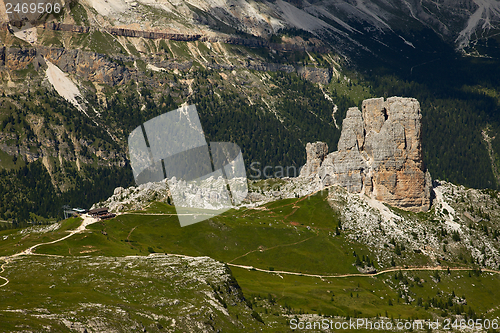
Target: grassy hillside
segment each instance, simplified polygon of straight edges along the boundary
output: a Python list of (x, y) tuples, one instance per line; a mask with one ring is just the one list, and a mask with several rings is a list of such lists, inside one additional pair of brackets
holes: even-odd
[(262, 324), (251, 316), (252, 311), (247, 305), (236, 282), (229, 271), (221, 264), (209, 258), (192, 259), (164, 257), (72, 257), (56, 258), (48, 257), (20, 258), (8, 264), (6, 275), (10, 280), (8, 285), (0, 289), (2, 299), (0, 332), (15, 332), (25, 329), (39, 331), (54, 330), (58, 332), (91, 331), (121, 331), (141, 330), (151, 332), (163, 332), (167, 330), (221, 330), (225, 332), (237, 332), (242, 329), (258, 329)]
[[(342, 226), (339, 210), (332, 209), (328, 201), (328, 190), (309, 197), (276, 201), (254, 209), (232, 210), (207, 221), (180, 228), (174, 208), (166, 203), (154, 203), (144, 211), (126, 213), (115, 218), (90, 225), (87, 231), (53, 244), (39, 246), (35, 253), (51, 255), (32, 261), (17, 259), (8, 263), (2, 275), (12, 281), (0, 291), (7, 296), (22, 287), (21, 272), (26, 266), (40, 274), (45, 268), (34, 264), (43, 260), (48, 268), (57, 263), (70, 266), (68, 274), (56, 270), (50, 273), (50, 281), (35, 282), (53, 301), (42, 303), (44, 298), (32, 293), (16, 298), (18, 303), (44, 308), (52, 304), (69, 304), (75, 301), (71, 297), (83, 298), (88, 303), (108, 304), (120, 307), (128, 313), (156, 310), (133, 302), (125, 307), (116, 303), (135, 298), (134, 293), (118, 289), (109, 289), (109, 285), (125, 286), (129, 284), (124, 276), (86, 270), (91, 266), (130, 260), (128, 256), (144, 258), (153, 253), (176, 254), (159, 257), (178, 258), (174, 255), (207, 256), (227, 264), (244, 294), (246, 307), (227, 307), (231, 317), (242, 324), (241, 314), (248, 317), (254, 310), (265, 324), (250, 320), (251, 324), (269, 331), (288, 331), (290, 320), (312, 314), (309, 320), (328, 318), (337, 321), (360, 317), (382, 317), (394, 320), (445, 318), (461, 315), (468, 319), (483, 318), (495, 319), (500, 315), (500, 309), (496, 292), (500, 286), (500, 273), (493, 271), (481, 271), (478, 265), (449, 261), (442, 267), (436, 267), (430, 259), (405, 251), (398, 259), (395, 267), (377, 259), (376, 251), (351, 237), (355, 231)], [(78, 220), (68, 220), (59, 230), (38, 236), (28, 232), (23, 240), (18, 231), (8, 230), (0, 234), (0, 250), (5, 254), (17, 252), (37, 242), (55, 239), (78, 224)], [(74, 294), (58, 293), (59, 287), (75, 285), (70, 279), (89, 275), (84, 284), (93, 292), (84, 294), (73, 286)], [(145, 298), (161, 282), (150, 278), (152, 282), (140, 284)], [(378, 274), (362, 274), (356, 269), (369, 263), (377, 268)], [(189, 297), (182, 288), (166, 296), (182, 300)], [(222, 318), (216, 317), (214, 327), (234, 327)], [(147, 274), (149, 268), (135, 264), (130, 267)], [(60, 307), (48, 310), (65, 316)], [(88, 316), (103, 315), (95, 310), (89, 310)], [(8, 319), (15, 321), (17, 315), (10, 313)], [(75, 317), (80, 323), (84, 312)], [(164, 328), (168, 322), (157, 320)], [(11, 308), (25, 307), (11, 304)], [(186, 274), (179, 271), (177, 277)]]
[[(204, 223), (198, 223), (181, 229), (176, 216), (146, 215), (135, 213), (122, 215), (112, 220), (90, 226), (91, 234), (79, 235), (58, 244), (39, 247), (42, 253), (69, 255), (68, 248), (73, 253), (78, 253), (90, 246), (96, 249), (94, 255), (113, 255), (146, 254), (150, 252), (175, 253), (196, 256), (209, 256), (217, 260), (267, 269), (272, 266), (275, 270), (291, 270), (297, 272), (316, 274), (347, 273), (358, 272), (352, 265), (355, 259), (352, 255), (352, 250), (369, 255), (369, 251), (358, 244), (348, 246), (343, 238), (335, 236), (335, 229), (338, 225), (338, 219), (325, 200), (326, 196), (318, 195), (296, 203), (297, 199), (291, 199), (268, 204), (263, 211), (250, 209), (233, 210), (220, 216), (215, 217)], [(157, 204), (153, 212), (163, 211), (166, 215), (174, 212), (167, 204)], [(341, 257), (350, 258), (346, 261), (334, 259)], [(322, 253), (321, 256), (310, 256), (311, 253)], [(161, 206), (168, 206), (161, 210)]]

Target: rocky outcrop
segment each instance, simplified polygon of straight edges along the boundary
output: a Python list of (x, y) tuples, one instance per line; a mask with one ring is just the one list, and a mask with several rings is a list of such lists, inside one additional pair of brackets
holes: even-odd
[(300, 176), (305, 177), (318, 173), (317, 172), (328, 153), (328, 147), (326, 143), (320, 142), (314, 143), (307, 143), (306, 148), (307, 158), (307, 162), (305, 166), (301, 168)]
[[(153, 39), (164, 39), (178, 41), (189, 41), (216, 42), (228, 44), (239, 45), (250, 47), (267, 48), (278, 51), (290, 52), (293, 51), (305, 51), (319, 53), (326, 53), (331, 50), (324, 46), (316, 39), (318, 45), (299, 45), (291, 43), (271, 43), (264, 39), (252, 38), (244, 38), (232, 36), (226, 36), (222, 35), (214, 36), (207, 36), (199, 34), (167, 33), (168, 32), (149, 31), (121, 28), (116, 28), (108, 27), (102, 28), (79, 26), (71, 24), (66, 24), (53, 22), (43, 23), (43, 28), (49, 30), (74, 32), (83, 33), (87, 33), (91, 31), (100, 31), (107, 32), (113, 35), (127, 37)], [(5, 24), (1, 27), (8, 30), (8, 25)]]
[(106, 200), (93, 205), (92, 208), (103, 207), (107, 207), (112, 212), (116, 213), (124, 211), (142, 210), (154, 201), (162, 202), (166, 203), (169, 202), (170, 192), (167, 183), (164, 181), (154, 183), (148, 183), (140, 185), (137, 188), (132, 186), (125, 189), (121, 187), (115, 188), (113, 195)]
[(113, 85), (121, 84), (133, 78), (136, 74), (119, 63), (121, 59), (113, 59), (109, 56), (93, 52), (88, 52), (80, 50), (70, 50), (62, 48), (44, 47), (41, 46), (36, 48), (32, 48), (0, 47), (0, 69), (4, 66), (7, 70), (12, 71), (26, 68), (29, 64), (33, 63), (35, 71), (41, 67), (46, 69), (45, 59), (56, 65), (64, 72), (77, 75), (88, 81)]
[(323, 68), (318, 68), (310, 66), (304, 66), (297, 69), (297, 73), (304, 79), (310, 81), (314, 83), (320, 83), (326, 85), (330, 82), (332, 74), (331, 73), (329, 69)]
[(288, 73), (291, 73), (296, 71), (295, 67), (291, 65), (276, 63), (265, 63), (252, 60), (246, 62), (246, 68), (253, 70), (262, 71), (274, 71), (272, 72), (280, 71)]
[(314, 83), (328, 84), (330, 81), (332, 76), (329, 69), (325, 68), (318, 68), (310, 66), (295, 66), (283, 64), (275, 63), (265, 63), (253, 61), (247, 61), (246, 68), (259, 71), (274, 71), (272, 72), (280, 71), (288, 73), (293, 73), (295, 72), (304, 79), (310, 81)]
[[(46, 68), (45, 59), (56, 65), (66, 73), (80, 76), (86, 80), (102, 84), (107, 84), (113, 86), (125, 83), (132, 79), (137, 80), (139, 75), (141, 81), (145, 82), (149, 79), (135, 70), (124, 65), (126, 63), (132, 63), (139, 58), (133, 56), (117, 55), (107, 55), (80, 50), (72, 50), (61, 48), (40, 46), (35, 48), (4, 47), (0, 47), (0, 69), (5, 68), (10, 71), (25, 69), (32, 63), (36, 72), (41, 68)], [(265, 63), (252, 60), (242, 63), (246, 68), (259, 71), (281, 71), (289, 73), (297, 73), (305, 79), (315, 83), (329, 84), (331, 77), (330, 71), (325, 68), (316, 68), (308, 66), (295, 66), (276, 63)], [(192, 67), (193, 61), (162, 60), (152, 57), (140, 58), (158, 67), (168, 70), (188, 71)], [(206, 67), (217, 70), (233, 70), (236, 66), (227, 64), (203, 63)], [(156, 80), (149, 85), (157, 85), (163, 83)]]
[(307, 162), (300, 172), (300, 177), (319, 177), (323, 186), (340, 185), (348, 189), (352, 193), (363, 193), (392, 206), (414, 211), (425, 211), (429, 209), (432, 185), (430, 174), (426, 170), (422, 159), (421, 136), (421, 119), (420, 104), (416, 99), (410, 98), (390, 97), (385, 102), (383, 98), (365, 100), (362, 104), (362, 112), (357, 108), (350, 108), (343, 123), (341, 135), (338, 144), (338, 150), (327, 155), (323, 152), (328, 149), (325, 143), (318, 142), (313, 144), (307, 144)]

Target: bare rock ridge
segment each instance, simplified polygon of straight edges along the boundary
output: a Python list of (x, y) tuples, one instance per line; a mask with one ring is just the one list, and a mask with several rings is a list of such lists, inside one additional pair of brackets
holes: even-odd
[[(227, 35), (215, 36), (209, 36), (198, 34), (171, 33), (130, 29), (109, 27), (101, 28), (51, 22), (45, 23), (39, 22), (39, 27), (47, 30), (62, 31), (78, 33), (86, 33), (98, 31), (105, 32), (117, 36), (152, 39), (163, 39), (177, 41), (184, 41), (217, 42), (236, 45), (241, 45), (249, 47), (266, 48), (279, 51), (305, 51), (319, 53), (326, 53), (331, 50), (322, 44), (319, 40), (314, 39), (318, 45), (308, 45), (286, 44), (272, 43), (264, 39), (252, 38), (245, 38)], [(0, 30), (6, 31), (10, 31), (10, 26), (7, 22), (0, 25)]]
[(300, 173), (300, 177), (319, 178), (323, 186), (340, 185), (348, 189), (352, 193), (362, 193), (395, 207), (417, 212), (429, 210), (431, 202), (432, 180), (422, 160), (421, 136), (421, 113), (419, 101), (412, 98), (390, 97), (385, 102), (383, 98), (368, 99), (362, 102), (362, 112), (356, 107), (349, 109), (343, 123), (341, 135), (338, 144), (338, 150), (329, 154), (327, 144), (322, 142), (308, 143), (306, 147), (307, 161)]
[[(80, 50), (71, 50), (54, 47), (41, 46), (24, 48), (0, 46), (0, 70), (7, 69), (11, 71), (23, 69), (32, 63), (36, 71), (41, 67), (46, 67), (44, 59), (48, 60), (59, 67), (66, 73), (79, 75), (86, 80), (114, 86), (139, 77), (142, 81), (146, 81), (153, 86), (162, 86), (165, 82), (149, 79), (134, 69), (119, 65), (125, 62), (132, 62), (138, 58), (133, 56), (115, 55), (108, 55)], [(246, 60), (241, 66), (250, 69), (260, 71), (281, 71), (289, 73), (296, 73), (305, 79), (315, 83), (329, 84), (332, 76), (331, 70), (326, 68), (317, 68), (310, 66), (297, 66), (275, 63), (266, 63), (253, 60)], [(164, 60), (160, 60), (153, 58), (146, 58), (147, 62), (164, 69), (186, 71), (192, 67), (194, 61)], [(205, 63), (207, 67), (217, 70), (225, 69), (231, 70), (236, 69), (235, 65), (211, 63)]]

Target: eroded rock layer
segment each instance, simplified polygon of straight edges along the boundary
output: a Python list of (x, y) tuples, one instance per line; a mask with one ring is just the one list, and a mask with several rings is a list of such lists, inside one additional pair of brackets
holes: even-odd
[(410, 98), (390, 97), (385, 102), (383, 98), (365, 100), (362, 104), (362, 112), (357, 108), (350, 108), (344, 120), (341, 135), (338, 144), (338, 151), (327, 154), (328, 148), (324, 142), (307, 143), (307, 163), (301, 170), (300, 177), (320, 177), (323, 186), (340, 185), (355, 193), (364, 193), (378, 200), (399, 208), (414, 211), (425, 211), (429, 209), (431, 200), (432, 181), (429, 173), (426, 169), (422, 159), (421, 136), (421, 115), (420, 104), (416, 99)]

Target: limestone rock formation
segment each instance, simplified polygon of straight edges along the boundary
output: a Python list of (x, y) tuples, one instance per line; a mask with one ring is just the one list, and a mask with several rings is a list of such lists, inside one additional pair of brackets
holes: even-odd
[(305, 177), (309, 176), (309, 175), (317, 173), (320, 166), (322, 162), (325, 158), (328, 153), (328, 147), (326, 143), (320, 142), (314, 143), (307, 143), (306, 147), (307, 157), (307, 163), (302, 169), (301, 167), (300, 176)]
[(307, 155), (307, 162), (301, 171), (300, 177), (319, 177), (324, 186), (341, 185), (353, 193), (363, 193), (392, 206), (414, 211), (425, 211), (429, 209), (431, 200), (432, 181), (430, 175), (426, 170), (422, 159), (421, 136), (421, 119), (420, 104), (416, 99), (410, 98), (390, 97), (385, 102), (383, 98), (365, 100), (362, 104), (362, 112), (357, 108), (350, 108), (343, 123), (341, 135), (338, 144), (338, 151), (326, 154), (327, 147), (325, 143), (317, 142), (313, 144), (308, 143), (306, 147)]

